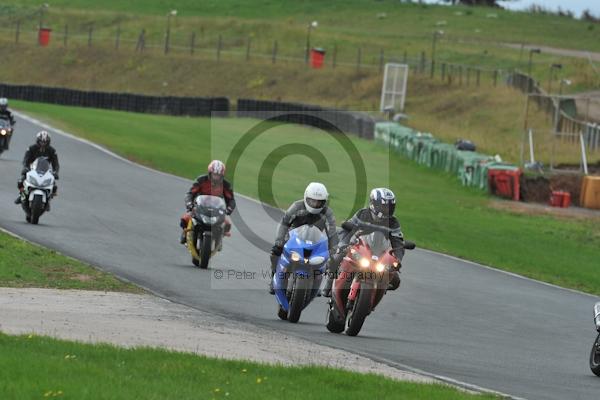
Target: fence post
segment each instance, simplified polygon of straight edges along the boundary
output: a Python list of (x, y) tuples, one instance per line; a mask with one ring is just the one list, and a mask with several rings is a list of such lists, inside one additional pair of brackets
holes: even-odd
[(470, 81), (471, 69), (472, 68), (468, 67), (466, 69), (466, 85), (469, 86), (470, 86)]
[(435, 62), (432, 58), (430, 65), (431, 70), (430, 71), (430, 79), (434, 79), (435, 75)]
[(423, 50), (421, 53), (420, 63), (419, 70), (420, 68), (420, 73), (424, 73), (425, 69), (425, 53)]
[(217, 51), (217, 61), (220, 62), (222, 47), (223, 46), (222, 39), (222, 35), (220, 35), (218, 36)]
[(452, 76), (454, 72), (454, 65), (450, 65), (449, 67), (448, 76), (448, 84), (450, 85), (452, 84), (452, 80), (453, 76)]
[(383, 71), (384, 65), (384, 49), (382, 48), (380, 49), (379, 60), (379, 68), (380, 72)]
[(121, 26), (121, 22), (119, 21), (117, 25), (117, 29), (115, 43), (115, 50), (119, 50), (120, 44)]
[(360, 69), (362, 53), (361, 47), (358, 47), (357, 51), (357, 55), (356, 70), (359, 71)]
[(93, 24), (89, 26), (88, 31), (88, 47), (91, 47), (92, 45), (93, 28)]
[(446, 76), (446, 63), (442, 63), (441, 66), (441, 80), (444, 81)]
[(459, 67), (458, 65), (459, 75), (459, 85), (462, 86), (463, 80), (463, 68), (461, 64)]
[(494, 70), (493, 75), (493, 86), (495, 87), (497, 86), (498, 70)]
[(476, 82), (477, 87), (481, 86), (480, 85), (480, 78), (481, 70), (479, 69), (477, 69)]
[(136, 46), (136, 51), (143, 52), (145, 47), (145, 29), (142, 29), (139, 36), (138, 35), (138, 40)]
[(333, 52), (332, 57), (332, 68), (336, 69), (336, 65), (337, 59), (336, 61), (337, 55), (337, 44), (334, 44)]
[(64, 28), (64, 32), (63, 43), (64, 47), (67, 47), (68, 43), (68, 24), (65, 24)]
[(273, 45), (272, 56), (272, 63), (275, 64), (276, 62), (277, 53), (278, 49), (278, 44), (277, 40), (275, 40)]
[(191, 33), (190, 44), (190, 54), (193, 55), (194, 55), (195, 49), (195, 43), (196, 33), (194, 32)]
[(246, 55), (245, 57), (246, 61), (249, 61), (250, 57), (251, 39), (251, 37), (248, 37), (247, 40), (246, 51)]
[(19, 42), (20, 30), (20, 26), (21, 22), (22, 21), (18, 20), (16, 22), (15, 40), (15, 44), (18, 44)]

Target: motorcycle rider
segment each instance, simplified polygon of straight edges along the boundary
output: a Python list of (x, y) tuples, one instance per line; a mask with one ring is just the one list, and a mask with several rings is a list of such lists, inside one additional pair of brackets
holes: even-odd
[(8, 102), (7, 98), (2, 97), (1, 99), (0, 97), (0, 118), (8, 120), (13, 128), (16, 122), (12, 113), (8, 108)]
[[(19, 197), (15, 200), (15, 204), (21, 204), (22, 200), (21, 195), (24, 189), (24, 182), (26, 178), (26, 175), (30, 168), (30, 166), (38, 157), (46, 157), (52, 166), (52, 170), (55, 180), (59, 180), (59, 168), (60, 168), (56, 149), (50, 145), (51, 141), (51, 137), (47, 131), (41, 131), (36, 134), (36, 143), (30, 146), (26, 151), (22, 163), (23, 167), (20, 178), (18, 182), (18, 189), (20, 193)], [(52, 195), (55, 196), (57, 192), (57, 187), (55, 183)], [(49, 203), (47, 203), (48, 210), (49, 212)]]
[(336, 254), (329, 260), (325, 283), (321, 294), (326, 297), (330, 297), (333, 283), (336, 277), (338, 268), (342, 260), (346, 254), (346, 247), (351, 239), (355, 232), (355, 226), (361, 221), (391, 229), (389, 236), (392, 248), (392, 253), (400, 262), (391, 275), (388, 290), (395, 290), (399, 287), (400, 283), (399, 269), (401, 268), (401, 262), (404, 255), (404, 239), (399, 222), (394, 215), (396, 199), (394, 194), (390, 189), (384, 188), (376, 188), (371, 191), (369, 198), (369, 207), (358, 210), (351, 219), (342, 224), (343, 233), (340, 234), (341, 239)]
[(279, 259), (283, 251), (283, 247), (289, 230), (308, 224), (317, 226), (320, 229), (325, 231), (328, 237), (329, 243), (330, 254), (332, 254), (338, 243), (338, 239), (334, 214), (327, 204), (328, 194), (326, 187), (322, 183), (312, 182), (305, 189), (303, 199), (294, 202), (288, 209), (283, 216), (278, 228), (274, 245), (271, 250), (270, 256), (271, 268), (271, 279), (269, 283), (269, 293), (274, 294), (273, 282), (272, 278), (276, 271), (276, 267)]
[[(194, 206), (194, 201), (197, 196), (202, 195), (211, 195), (221, 197), (225, 200), (226, 206), (226, 212), (228, 216), (233, 212), (236, 206), (233, 189), (231, 183), (224, 178), (226, 168), (224, 163), (219, 160), (212, 160), (208, 166), (208, 173), (198, 177), (188, 192), (185, 198), (186, 212), (181, 218), (180, 223), (182, 230), (180, 238), (180, 244), (186, 244), (186, 231), (189, 221), (192, 217), (191, 212)], [(226, 217), (224, 229), (225, 236), (230, 236), (231, 222)]]

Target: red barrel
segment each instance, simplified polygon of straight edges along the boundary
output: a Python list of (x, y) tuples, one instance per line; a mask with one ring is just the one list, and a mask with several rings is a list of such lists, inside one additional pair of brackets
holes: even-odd
[(522, 173), (520, 169), (516, 169), (512, 170), (508, 169), (496, 169), (490, 168), (488, 171), (488, 185), (491, 193), (497, 196), (511, 199), (518, 202), (520, 198), (520, 177)]
[(554, 207), (568, 208), (570, 206), (571, 202), (571, 195), (569, 192), (561, 191), (552, 191), (551, 194), (550, 201), (550, 205)]
[(40, 28), (38, 32), (38, 44), (44, 47), (49, 45), (51, 34), (51, 29), (47, 28)]
[(324, 49), (318, 48), (313, 48), (310, 53), (311, 57), (311, 67), (317, 69), (322, 67), (324, 63), (325, 53), (326, 53)]

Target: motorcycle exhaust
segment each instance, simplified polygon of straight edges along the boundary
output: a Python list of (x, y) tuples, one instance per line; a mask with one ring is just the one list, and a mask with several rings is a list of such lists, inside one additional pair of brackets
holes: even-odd
[(594, 318), (597, 331), (600, 332), (600, 302), (599, 302), (595, 304), (594, 309)]

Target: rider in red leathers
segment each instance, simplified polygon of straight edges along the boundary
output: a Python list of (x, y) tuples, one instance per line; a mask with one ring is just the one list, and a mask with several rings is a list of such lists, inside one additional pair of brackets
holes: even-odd
[[(198, 177), (188, 192), (185, 198), (185, 202), (187, 211), (182, 217), (180, 221), (180, 226), (183, 230), (180, 239), (181, 245), (186, 243), (186, 229), (190, 220), (195, 198), (199, 195), (211, 195), (221, 197), (225, 200), (228, 216), (233, 212), (236, 206), (233, 189), (231, 183), (224, 179), (225, 171), (225, 167), (224, 163), (218, 160), (212, 160), (208, 166), (208, 173)], [(224, 231), (226, 236), (230, 236), (231, 223), (228, 217), (225, 221)]]

